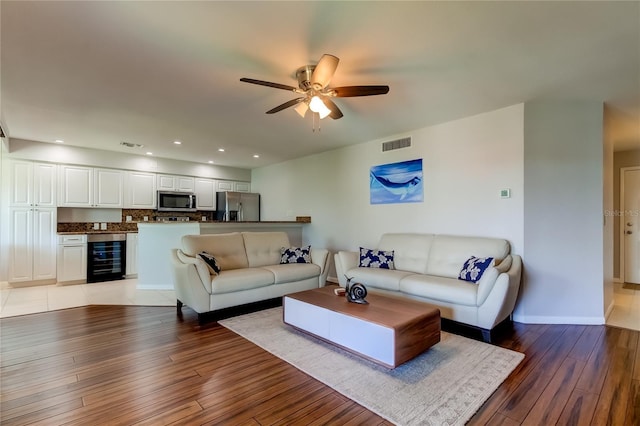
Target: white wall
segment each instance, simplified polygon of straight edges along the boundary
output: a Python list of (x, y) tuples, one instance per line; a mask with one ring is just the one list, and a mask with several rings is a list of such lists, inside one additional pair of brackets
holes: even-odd
[[(510, 240), (515, 253), (523, 253), (523, 104), (399, 135), (391, 135), (383, 141), (406, 136), (412, 136), (412, 147), (383, 153), (379, 140), (252, 170), (252, 190), (262, 194), (262, 214), (264, 220), (292, 219), (297, 215), (311, 215), (313, 224), (304, 227), (303, 241), (314, 246), (327, 248), (334, 252), (343, 249), (356, 249), (361, 245), (375, 248), (382, 232), (416, 232), (501, 237)], [(373, 165), (423, 158), (424, 203), (371, 205), (369, 201), (369, 170)], [(512, 198), (501, 199), (498, 192), (503, 188), (511, 188)], [(333, 266), (329, 276), (335, 277)]]
[(143, 155), (135, 155), (131, 153), (97, 150), (61, 144), (44, 143), (17, 139), (11, 139), (9, 144), (10, 148), (8, 156), (14, 159), (21, 159), (48, 162), (83, 165), (120, 169), (143, 171), (229, 180), (250, 181), (251, 174), (249, 169), (245, 169), (215, 165), (201, 164), (176, 160), (151, 157)]
[(514, 317), (515, 321), (547, 323), (585, 323), (602, 324), (604, 320), (603, 269), (604, 250), (603, 195), (603, 104), (595, 102), (531, 102), (524, 106), (524, 189), (525, 193), (524, 212), (524, 284), (521, 289), (520, 303)]

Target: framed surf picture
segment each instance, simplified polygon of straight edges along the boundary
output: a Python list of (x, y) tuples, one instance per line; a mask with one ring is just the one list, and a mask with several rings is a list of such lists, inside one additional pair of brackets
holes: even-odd
[(370, 204), (408, 203), (423, 202), (423, 176), (422, 159), (380, 165), (371, 167), (370, 172)]

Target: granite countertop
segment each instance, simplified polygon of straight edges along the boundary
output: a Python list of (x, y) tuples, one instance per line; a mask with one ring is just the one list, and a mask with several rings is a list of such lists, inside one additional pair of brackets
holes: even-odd
[(135, 230), (127, 230), (123, 231), (115, 230), (90, 230), (88, 231), (75, 231), (61, 232), (57, 232), (57, 235), (68, 235), (103, 234), (113, 234), (132, 233), (136, 233), (139, 231)]

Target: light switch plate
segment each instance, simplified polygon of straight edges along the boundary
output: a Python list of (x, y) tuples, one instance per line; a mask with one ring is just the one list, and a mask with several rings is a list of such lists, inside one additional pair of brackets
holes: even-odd
[(506, 188), (508, 189), (501, 189), (500, 193), (500, 197), (503, 198), (510, 198), (511, 194), (510, 193), (510, 189)]
[(98, 230), (99, 228), (99, 223), (95, 222), (97, 223), (94, 223), (93, 228), (94, 230)]
[(100, 229), (103, 230), (107, 230), (107, 223), (100, 223)]
[(130, 222), (132, 221), (132, 217), (131, 215), (127, 215), (126, 218), (126, 222)]

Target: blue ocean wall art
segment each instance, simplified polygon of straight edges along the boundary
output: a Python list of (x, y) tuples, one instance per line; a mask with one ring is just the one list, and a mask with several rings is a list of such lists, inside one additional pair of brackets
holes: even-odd
[(370, 170), (370, 204), (408, 203), (423, 202), (423, 174), (422, 159), (416, 159), (407, 161), (374, 166)]

